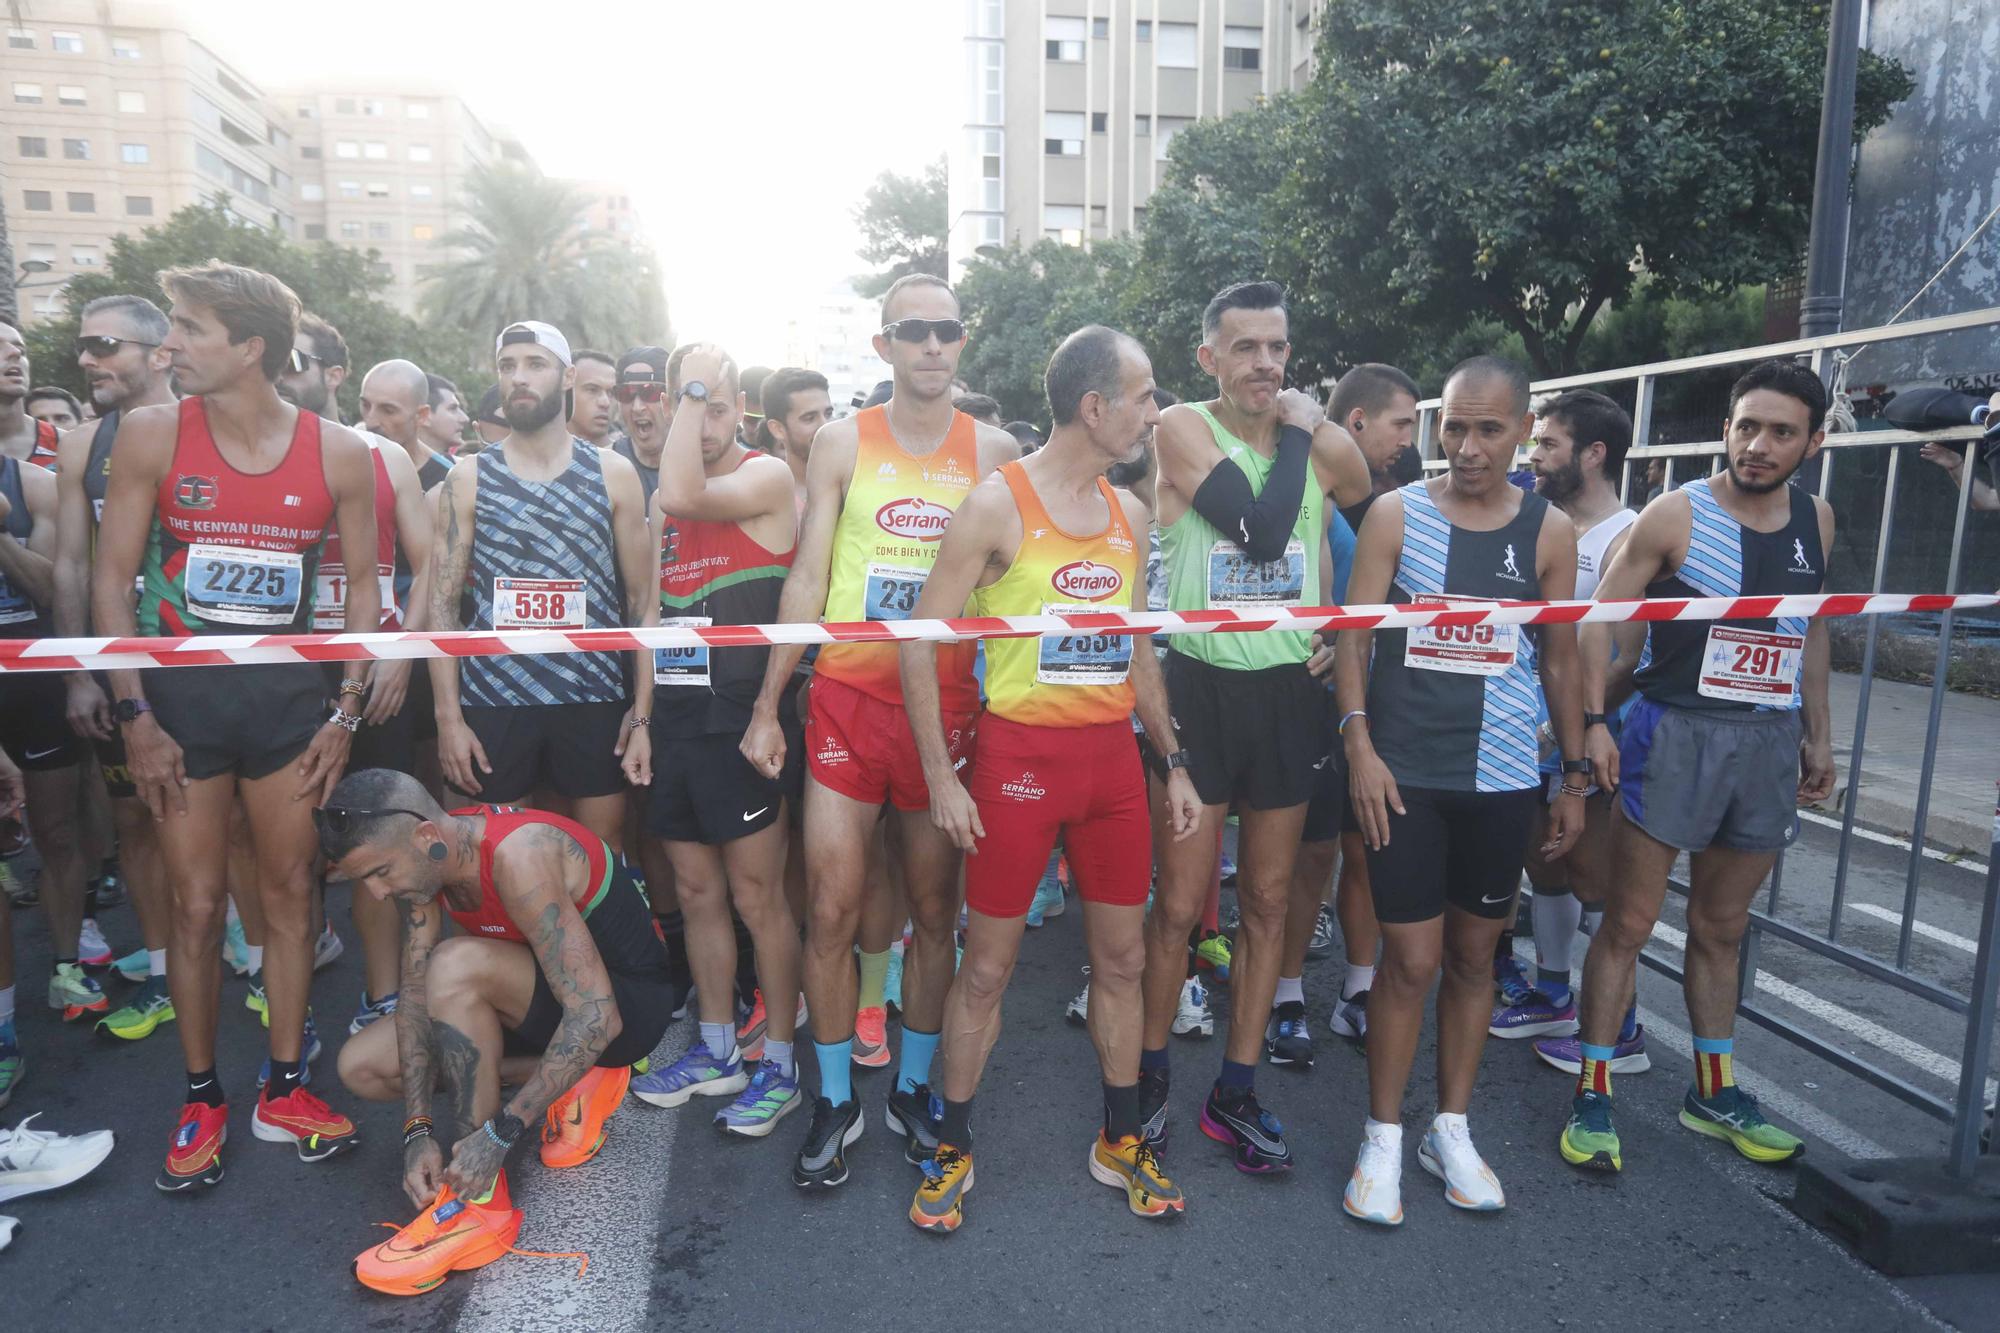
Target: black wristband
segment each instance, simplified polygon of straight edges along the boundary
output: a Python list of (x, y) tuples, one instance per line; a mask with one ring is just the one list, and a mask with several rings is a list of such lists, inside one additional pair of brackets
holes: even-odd
[(1592, 771), (1592, 765), (1590, 759), (1564, 760), (1560, 766), (1560, 773), (1564, 776), (1575, 774), (1589, 775)]
[(1608, 725), (1606, 714), (1602, 713), (1584, 712), (1583, 717), (1586, 727), (1601, 725)]

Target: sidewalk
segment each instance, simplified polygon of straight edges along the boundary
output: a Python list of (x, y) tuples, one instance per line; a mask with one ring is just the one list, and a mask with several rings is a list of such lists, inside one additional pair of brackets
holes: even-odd
[[(1907, 837), (1913, 825), (1931, 696), (1930, 687), (1877, 679), (1871, 690), (1864, 759), (1857, 780), (1851, 752), (1862, 679), (1858, 674), (1833, 672), (1829, 692), (1838, 783), (1824, 810), (1837, 816), (1844, 804), (1849, 784), (1858, 780), (1857, 820), (1883, 831)], [(1995, 783), (2000, 780), (2000, 701), (1957, 691), (1945, 694), (1926, 830), (1926, 842), (1941, 851), (1987, 852), (1993, 836)]]

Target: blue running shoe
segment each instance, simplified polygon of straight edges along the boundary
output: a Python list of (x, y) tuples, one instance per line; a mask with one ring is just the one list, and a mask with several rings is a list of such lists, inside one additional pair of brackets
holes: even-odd
[(1559, 1004), (1538, 989), (1532, 989), (1519, 1003), (1494, 1007), (1488, 1031), (1492, 1036), (1507, 1039), (1571, 1035), (1578, 1031), (1577, 1008), (1573, 995)]
[[(319, 1058), (323, 1049), (316, 1032), (313, 1017), (309, 1010), (304, 1026), (302, 1048), (304, 1066), (299, 1086), (308, 1086), (312, 1080), (311, 1063)], [(261, 1064), (256, 1086), (261, 1090), (269, 1082), (271, 1075), (271, 1063), (268, 1054)]]
[(779, 1120), (799, 1106), (801, 1094), (796, 1076), (784, 1074), (775, 1062), (765, 1061), (759, 1064), (744, 1089), (731, 1104), (716, 1114), (715, 1121), (726, 1133), (759, 1139), (770, 1134)]
[(630, 1093), (649, 1104), (665, 1108), (680, 1107), (695, 1096), (725, 1096), (742, 1092), (750, 1081), (739, 1054), (733, 1051), (728, 1058), (719, 1058), (699, 1041), (667, 1068), (632, 1079)]
[(1495, 960), (1493, 971), (1495, 984), (1503, 1007), (1510, 1007), (1524, 1003), (1534, 989), (1518, 959), (1511, 954), (1504, 958)]
[(1040, 928), (1050, 918), (1062, 915), (1066, 908), (1065, 896), (1057, 871), (1060, 856), (1060, 852), (1052, 852), (1043, 876), (1038, 884), (1026, 916), (1026, 924), (1031, 927)]

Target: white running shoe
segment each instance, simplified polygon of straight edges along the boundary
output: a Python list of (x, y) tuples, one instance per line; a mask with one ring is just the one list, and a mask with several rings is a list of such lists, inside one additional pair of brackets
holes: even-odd
[(10, 1216), (0, 1215), (0, 1251), (4, 1251), (10, 1244), (18, 1224), (18, 1220)]
[(0, 1129), (0, 1202), (72, 1183), (93, 1171), (111, 1153), (115, 1139), (111, 1130), (98, 1130), (71, 1137), (28, 1128), (35, 1115), (30, 1115), (13, 1129)]
[(1068, 1004), (1065, 1011), (1066, 1020), (1075, 1025), (1086, 1025), (1088, 1018), (1089, 992), (1089, 979), (1090, 967), (1086, 964), (1082, 970), (1085, 977), (1084, 983), (1080, 991)]
[(1473, 1211), (1497, 1211), (1505, 1207), (1505, 1195), (1500, 1183), (1474, 1147), (1465, 1115), (1438, 1114), (1420, 1144), (1418, 1154), (1420, 1165), (1446, 1183), (1446, 1201), (1456, 1207)]
[(100, 967), (109, 965), (112, 960), (111, 950), (96, 920), (87, 917), (83, 920), (79, 936), (79, 961), (88, 966)]
[(328, 923), (317, 939), (315, 945), (313, 967), (315, 971), (321, 970), (335, 961), (344, 953), (344, 942)]
[(1363, 1143), (1343, 1197), (1343, 1211), (1360, 1220), (1381, 1226), (1399, 1226), (1405, 1221), (1400, 1196), (1402, 1133), (1401, 1124), (1384, 1124), (1369, 1120), (1365, 1126)]
[(1208, 1037), (1214, 1035), (1215, 1019), (1209, 1001), (1207, 989), (1198, 977), (1190, 977), (1185, 980), (1181, 991), (1177, 1012), (1172, 1023), (1171, 1032), (1176, 1035)]

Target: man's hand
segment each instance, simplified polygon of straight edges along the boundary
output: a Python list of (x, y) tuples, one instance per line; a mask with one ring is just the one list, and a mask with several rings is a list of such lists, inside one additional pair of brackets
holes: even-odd
[(1388, 812), (1392, 810), (1399, 815), (1406, 814), (1395, 779), (1387, 766), (1369, 744), (1364, 740), (1349, 749), (1350, 795), (1366, 843), (1372, 850), (1380, 850), (1390, 843)]
[(622, 759), (621, 767), (629, 783), (634, 786), (648, 786), (652, 775), (650, 761), (650, 728), (645, 725), (633, 726), (634, 710), (628, 710), (620, 729), (620, 738), (614, 750)]
[(1802, 806), (1820, 804), (1831, 797), (1836, 781), (1836, 769), (1829, 740), (1806, 740), (1801, 741), (1801, 777), (1797, 791), (1797, 803)]
[(0, 750), (0, 817), (12, 816), (18, 812), (25, 797), (25, 786), (22, 772), (11, 758)]
[(1552, 861), (1565, 855), (1574, 847), (1584, 828), (1586, 815), (1585, 799), (1580, 793), (1561, 789), (1551, 808), (1547, 829), (1548, 837), (1540, 848), (1543, 859)]
[(739, 746), (739, 751), (765, 778), (775, 780), (781, 775), (786, 755), (786, 738), (775, 713), (759, 708), (753, 711), (751, 721)]
[(477, 772), (492, 773), (491, 766), (479, 740), (460, 713), (449, 717), (440, 716), (438, 726), (438, 755), (443, 776), (454, 788), (469, 795), (478, 795), (482, 789)]
[(1287, 389), (1279, 395), (1276, 403), (1280, 425), (1285, 426), (1295, 426), (1311, 434), (1324, 419), (1324, 409), (1309, 393), (1299, 389)]
[(684, 355), (678, 369), (679, 382), (682, 386), (699, 381), (713, 394), (721, 377), (725, 357), (720, 349), (711, 344), (696, 344)]
[(1589, 726), (1585, 736), (1585, 756), (1592, 764), (1592, 781), (1606, 791), (1616, 791), (1620, 782), (1620, 756), (1618, 744), (1613, 738), (1607, 725), (1599, 723)]
[(87, 673), (73, 673), (67, 677), (66, 717), (73, 731), (81, 737), (108, 741), (114, 734), (112, 716), (109, 701), (96, 679)]
[(954, 774), (932, 788), (930, 811), (934, 825), (947, 834), (958, 849), (967, 854), (977, 854), (977, 841), (986, 835), (975, 804), (969, 793)]
[(1311, 637), (1312, 651), (1307, 663), (1309, 674), (1316, 679), (1325, 679), (1331, 674), (1333, 667), (1335, 642), (1316, 633)]
[(313, 799), (315, 805), (324, 805), (330, 798), (345, 770), (353, 736), (344, 728), (329, 720), (317, 732), (299, 761), (300, 786), (294, 795), (293, 800)]
[(493, 1184), (505, 1161), (506, 1151), (494, 1138), (486, 1133), (482, 1124), (453, 1146), (449, 1168), (445, 1170), (442, 1183), (460, 1199), (472, 1199), (484, 1195)]
[(1965, 461), (1964, 455), (1946, 445), (1934, 442), (1922, 444), (1919, 451), (1921, 458), (1942, 468), (1956, 483)]
[(190, 784), (184, 768), (182, 748), (158, 725), (151, 713), (142, 713), (127, 728), (124, 738), (131, 781), (157, 821), (163, 821), (170, 804), (176, 814), (186, 814), (186, 787)]
[(430, 1135), (423, 1135), (405, 1149), (403, 1185), (407, 1196), (415, 1207), (423, 1210), (436, 1199), (445, 1177), (445, 1163), (442, 1150)]
[(0, 493), (0, 522), (4, 522), (11, 513), (11, 503), (4, 493)]
[(362, 714), (365, 725), (380, 726), (399, 714), (406, 701), (412, 664), (411, 659), (391, 659), (380, 662), (372, 675), (370, 689)]
[(1174, 842), (1179, 842), (1192, 835), (1197, 829), (1202, 811), (1202, 803), (1189, 775), (1184, 768), (1169, 769), (1166, 785), (1165, 805)]

